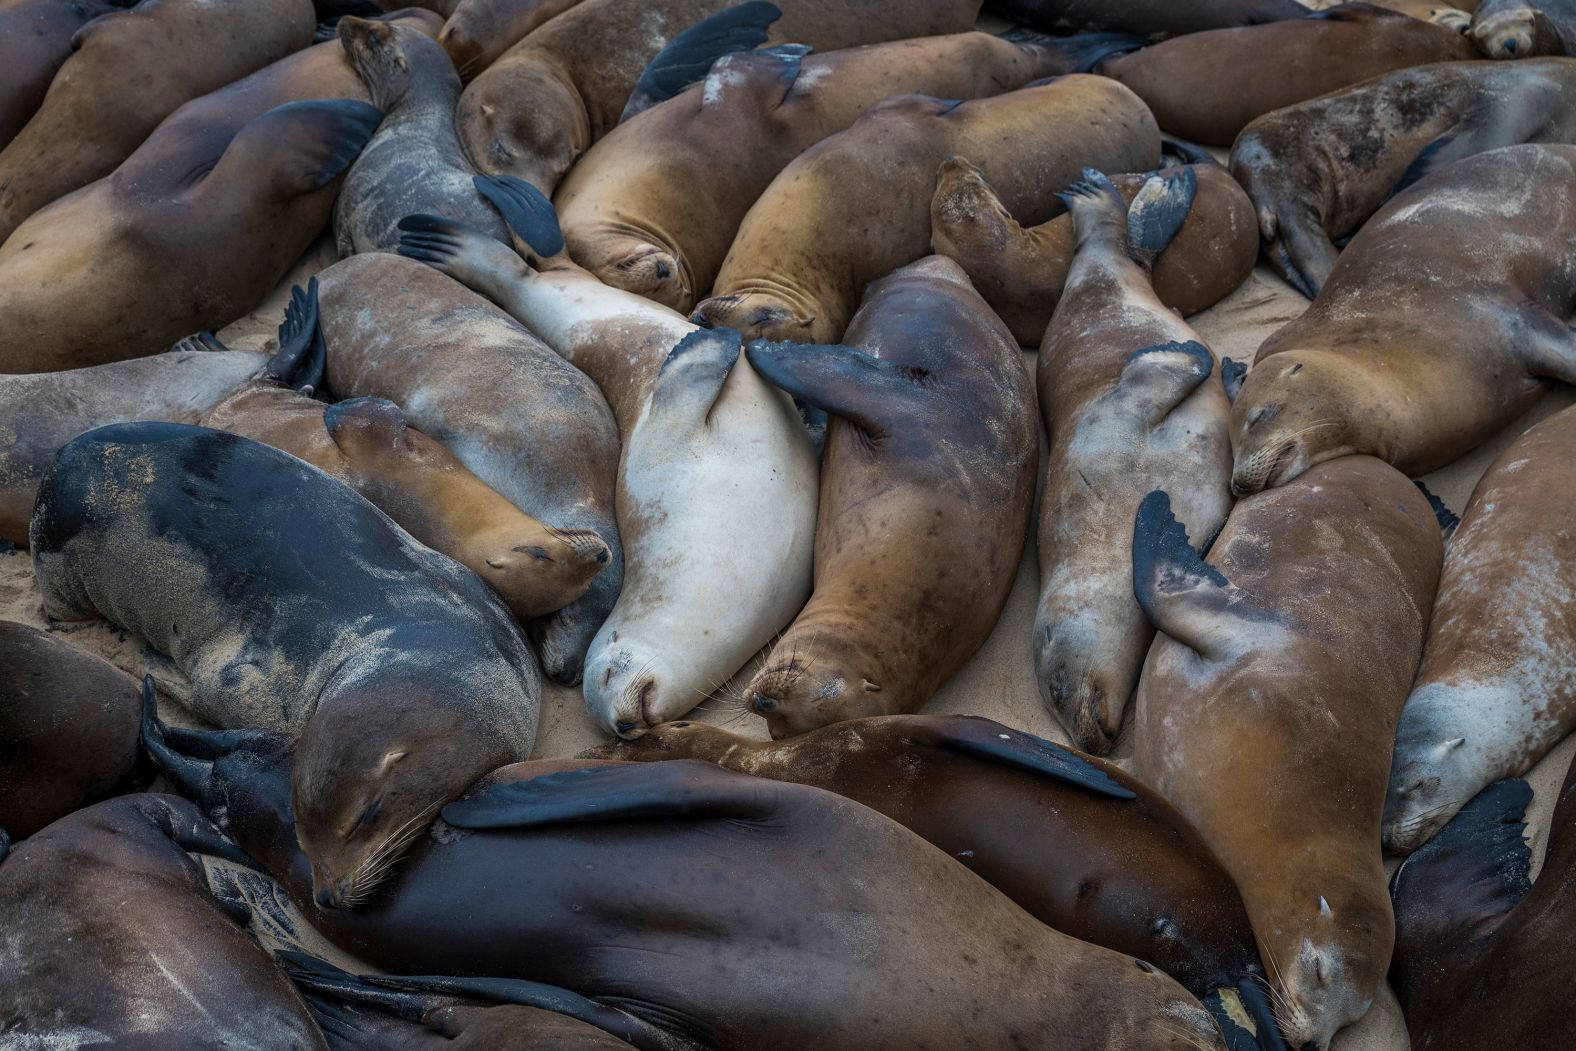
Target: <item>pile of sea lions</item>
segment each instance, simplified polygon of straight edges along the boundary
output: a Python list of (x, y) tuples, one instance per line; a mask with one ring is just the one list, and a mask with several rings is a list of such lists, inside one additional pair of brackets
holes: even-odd
[[(126, 0), (122, 0), (0, 0), (0, 546), (31, 565), (37, 624), (0, 623), (0, 1048), (418, 1049), (1325, 1051), (1392, 986), (1417, 1049), (1573, 1047), (1576, 771), (1565, 781), (1535, 883), (1524, 776), (1576, 726), (1576, 407), (1505, 433), (1576, 367), (1576, 2), (1388, 0), (1311, 9), (1293, 0), (617, 0)], [(1013, 649), (1072, 748), (978, 715), (924, 712), (996, 632), (1031, 541), (1040, 571), (1031, 635)], [(1218, 355), (1190, 319), (1242, 289), (1259, 263), (1311, 302), (1242, 362)], [(604, 743), (575, 757), (539, 754), (548, 683), (577, 688)], [(1417, 481), (1503, 435), (1508, 442), (1458, 516)], [(272, 341), (223, 334), (279, 297), (290, 290)], [(136, 642), (111, 662), (78, 642), (102, 622)]]

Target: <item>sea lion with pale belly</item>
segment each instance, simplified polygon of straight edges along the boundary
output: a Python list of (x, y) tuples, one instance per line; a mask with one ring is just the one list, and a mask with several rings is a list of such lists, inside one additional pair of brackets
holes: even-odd
[(479, 179), (481, 191), (497, 204), (514, 234), (518, 252), (458, 224), (428, 216), (404, 219), (400, 252), (430, 263), (497, 302), (598, 383), (613, 409), (624, 442), (618, 477), (618, 527), (626, 551), (626, 577), (617, 604), (590, 647), (584, 687), (588, 707), (599, 725), (626, 737), (688, 712), (730, 678), (800, 610), (810, 591), (818, 468), (808, 434), (790, 399), (763, 380), (745, 357), (737, 333), (701, 331), (675, 312), (628, 292), (606, 286), (570, 261), (550, 203), (533, 187), (514, 179)]
[(1045, 221), (1060, 208), (1054, 197), (1086, 166), (1122, 172), (1152, 169), (1160, 158), (1160, 134), (1146, 106), (1126, 88), (1104, 77), (1071, 75), (994, 97), (961, 102), (914, 95), (898, 96), (871, 107), (849, 128), (818, 143), (785, 168), (747, 214), (719, 272), (711, 297), (700, 303), (691, 317), (706, 327), (735, 327), (749, 339), (825, 343), (840, 339), (868, 283), (929, 253), (929, 196), (940, 163), (957, 154), (976, 163), (1012, 213), (1033, 224)]
[(685, 313), (711, 288), (742, 219), (778, 173), (805, 149), (851, 124), (869, 106), (891, 95), (914, 92), (948, 98), (977, 98), (1011, 90), (1038, 77), (1067, 72), (1067, 63), (1055, 49), (974, 32), (891, 42), (804, 56), (753, 51), (719, 59), (704, 82), (618, 126), (586, 152), (559, 186), (554, 198), (571, 257), (608, 284), (643, 295)]
[(1384, 836), (1387, 849), (1404, 853), (1419, 847), (1485, 786), (1502, 778), (1524, 775), (1576, 725), (1576, 540), (1569, 527), (1576, 510), (1576, 494), (1567, 481), (1576, 446), (1576, 411), (1566, 409), (1532, 427), (1499, 456), (1480, 479), (1449, 545), (1421, 670), (1400, 719), (1385, 816)]
[(0, 6), (0, 151), (6, 146), (36, 112), (60, 66), (71, 56), (73, 38), (83, 26), (100, 15), (135, 6), (138, 0), (26, 0), (20, 3)]
[(1238, 502), (1205, 562), (1191, 546), (1164, 492), (1151, 493), (1139, 507), (1133, 542), (1135, 594), (1159, 630), (1136, 693), (1136, 772), (1193, 822), (1241, 889), (1272, 984), (1277, 1017), (1290, 1047), (1324, 1050), (1338, 1029), (1365, 1015), (1388, 967), (1395, 929), (1378, 841), (1396, 720), (1418, 664), (1441, 559), (1441, 531), (1428, 502), (1406, 476), (1372, 457), (1347, 457), (1316, 466), (1286, 486)]
[(1393, 197), (1351, 240), (1311, 307), (1264, 342), (1232, 405), (1233, 489), (1240, 495), (1283, 484), (1314, 464), (1352, 453), (1379, 456), (1411, 476), (1423, 475), (1465, 454), (1530, 408), (1553, 380), (1576, 381), (1576, 338), (1568, 324), (1576, 297), (1576, 259), (1562, 247), (1576, 235), (1576, 146), (1519, 145), (1460, 160)]

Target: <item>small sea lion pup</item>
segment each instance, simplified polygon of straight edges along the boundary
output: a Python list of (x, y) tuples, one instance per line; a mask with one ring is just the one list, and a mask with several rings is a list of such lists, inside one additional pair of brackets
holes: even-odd
[[(1378, 75), (1423, 64), (1481, 57), (1467, 38), (1453, 29), (1363, 3), (1348, 3), (1300, 19), (1192, 34), (1138, 50), (1118, 39), (1101, 45), (1110, 52), (1125, 50), (1131, 52), (1099, 61), (1094, 70), (1126, 85), (1144, 100), (1163, 129), (1186, 140), (1226, 148), (1247, 124), (1263, 114), (1337, 90)], [(1086, 43), (1068, 44), (1079, 49), (1084, 62), (1093, 58)]]
[(400, 252), (426, 262), (492, 298), (598, 383), (612, 407), (624, 444), (618, 467), (617, 511), (628, 571), (617, 604), (590, 646), (583, 686), (588, 708), (597, 724), (621, 736), (637, 735), (656, 723), (684, 715), (729, 679), (793, 618), (810, 594), (819, 467), (806, 429), (790, 398), (761, 377), (743, 353), (737, 332), (702, 332), (680, 314), (633, 294), (606, 286), (570, 260), (550, 202), (532, 186), (511, 178), (484, 178), (477, 185), (499, 207), (515, 236), (515, 250), (450, 221), (418, 215), (403, 220)]
[(1253, 200), (1268, 262), (1296, 289), (1311, 298), (1317, 295), (1340, 254), (1334, 242), (1354, 234), (1390, 197), (1418, 179), (1464, 157), (1520, 142), (1576, 142), (1576, 67), (1561, 59), (1539, 59), (1507, 64), (1488, 62), (1449, 62), (1405, 70), (1259, 117), (1242, 132), (1232, 150), (1231, 172)]
[(326, 347), (318, 327), (316, 279), (305, 292), (297, 286), (279, 336), (280, 351), (254, 380), (223, 400), (200, 421), (205, 426), (236, 433), (289, 452), (342, 481), (384, 511), (417, 540), (467, 566), (497, 592), (521, 622), (548, 615), (584, 595), (593, 577), (609, 560), (608, 546), (591, 530), (556, 531), (524, 513), (470, 472), (455, 456), (433, 439), (408, 426), (400, 406), (380, 398), (357, 398), (329, 405), (313, 400), (309, 391), (321, 385)]
[(0, 538), (25, 547), (29, 524), (40, 481), (62, 446), (80, 434), (106, 424), (139, 420), (198, 423), (200, 416), (253, 377), (269, 360), (262, 353), (223, 350), (210, 336), (185, 339), (166, 353), (84, 369), (25, 375), (0, 375), (0, 477)]
[(1038, 532), (1041, 591), (1033, 631), (1036, 672), (1041, 698), (1081, 749), (1101, 754), (1111, 750), (1155, 631), (1134, 596), (1131, 518), (1148, 492), (1158, 489), (1176, 493), (1174, 512), (1193, 536), (1214, 537), (1231, 509), (1229, 407), (1212, 352), (1191, 328), (1167, 308), (1152, 288), (1149, 267), (1187, 215), (1195, 186), (1191, 167), (1150, 178), (1129, 208), (1110, 180), (1091, 170), (1064, 195), (1079, 241), (1060, 301), (1038, 352), (1039, 405), (1049, 440)]
[(915, 711), (974, 655), (993, 629), (1010, 592), (1028, 530), (1038, 456), (1033, 389), (1018, 346), (955, 263), (932, 256), (872, 284), (847, 334), (848, 346), (753, 343), (747, 353), (757, 372), (799, 400), (834, 416), (827, 432), (815, 540), (813, 594), (743, 692), (777, 739), (846, 719)]
[(1245, 26), (1305, 17), (1310, 10), (1297, 0), (987, 0), (986, 11), (1052, 34), (1062, 35), (1101, 32), (1118, 32), (1146, 38), (1170, 37), (1222, 28)]
[(504, 605), (469, 569), (418, 544), (362, 497), (295, 457), (236, 435), (176, 424), (136, 423), (99, 428), (67, 444), (42, 483), (32, 525), (32, 554), (46, 613), (57, 620), (111, 619), (171, 658), (192, 683), (188, 704), (200, 718), (224, 727), (270, 727), (301, 734), (292, 783), (301, 847), (311, 859), (316, 898), (325, 907), (348, 907), (363, 901), (440, 806), (492, 768), (528, 756), (535, 735), (539, 686), (534, 658)]
[[(1030, 229), (1021, 226), (986, 180), (982, 172), (963, 157), (952, 157), (942, 163), (931, 207), (931, 247), (956, 261), (1023, 346), (1038, 346), (1065, 286), (1077, 243), (1073, 220), (1065, 213)], [(1192, 203), (1180, 227), (1152, 263), (1150, 278), (1155, 293), (1166, 306), (1186, 316), (1208, 308), (1244, 283), (1258, 258), (1257, 230), (1251, 202), (1234, 179), (1207, 154), (1176, 155), (1168, 148), (1158, 173), (1113, 174), (1110, 179), (1129, 206), (1154, 174), (1178, 177), (1184, 165), (1193, 175)]]
[(1395, 724), (1419, 659), (1441, 558), (1441, 531), (1427, 500), (1403, 474), (1371, 457), (1350, 457), (1317, 466), (1287, 486), (1238, 502), (1205, 561), (1192, 549), (1163, 492), (1150, 493), (1139, 509), (1133, 541), (1135, 593), (1159, 630), (1136, 694), (1136, 773), (1179, 808), (1201, 832), (1241, 891), (1271, 977), (1277, 1019), (1290, 1047), (1323, 1051), (1337, 1030), (1366, 1014), (1389, 963), (1395, 928), (1377, 844)]
[(4, 762), (0, 764), (0, 828), (14, 840), (28, 837), (52, 822), (81, 807), (120, 792), (142, 787), (148, 779), (140, 768), (136, 689), (130, 679), (108, 662), (29, 626), (0, 620), (0, 740), (5, 741)]
[(699, 722), (662, 723), (640, 739), (592, 748), (581, 757), (652, 762), (695, 758), (743, 773), (827, 789), (890, 817), (960, 861), (1043, 923), (1067, 935), (1151, 961), (1201, 999), (1229, 1036), (1246, 1027), (1232, 1020), (1250, 1018), (1264, 1048), (1274, 1047), (1274, 1028), (1253, 933), (1236, 887), (1194, 828), (1157, 793), (1117, 767), (977, 716), (913, 716), (853, 719), (780, 742), (757, 742)]
[(103, 14), (135, 6), (138, 0), (24, 0), (0, 6), (0, 151), (6, 146), (36, 112), (60, 66), (71, 56), (74, 37), (84, 25)]
[(1576, 3), (1571, 0), (1483, 0), (1475, 9), (1468, 33), (1481, 52), (1492, 59), (1522, 58), (1537, 55), (1576, 55)]
[(1530, 851), (1524, 839), (1524, 811), (1533, 793), (1524, 780), (1506, 780), (1489, 786), (1470, 802), (1437, 835), (1402, 863), (1391, 883), (1398, 929), (1391, 979), (1404, 1014), (1412, 1047), (1418, 1051), (1491, 1051), (1511, 1047), (1556, 1051), (1569, 1045), (1573, 1034), (1567, 995), (1576, 972), (1576, 957), (1569, 934), (1576, 917), (1576, 776), (1568, 773), (1550, 822), (1547, 853), (1536, 884), (1530, 883)]
[[(0, 242), (4, 242), (24, 220), (51, 202), (110, 173), (141, 144), (160, 122), (184, 102), (220, 88), (311, 43), (315, 21), (310, 0), (254, 0), (244, 3), (215, 3), (210, 0), (144, 0), (132, 8), (97, 17), (77, 31), (71, 41), (72, 53), (61, 67), (36, 113), (0, 153)], [(184, 170), (171, 178), (188, 176)]]
[(6, 1045), (15, 1047), (268, 1048), (283, 1051), (321, 1051), (327, 1046), (298, 992), (270, 956), (245, 934), (246, 915), (227, 909), (209, 890), (200, 856), (212, 856), (251, 865), (245, 855), (223, 839), (197, 807), (175, 796), (139, 794), (105, 802), (60, 820), (15, 848), (0, 868), (0, 957), (6, 960), (6, 980), (0, 984), (0, 1017), (5, 1019)]
[(711, 297), (699, 304), (692, 318), (706, 327), (735, 327), (749, 339), (825, 343), (840, 339), (868, 283), (929, 253), (929, 196), (939, 165), (953, 155), (969, 156), (1000, 195), (1006, 209), (1030, 223), (1045, 222), (1060, 207), (1055, 198), (1086, 165), (1121, 172), (1153, 169), (1160, 157), (1160, 134), (1146, 106), (1132, 93), (1106, 77), (1071, 75), (990, 98), (962, 102), (915, 95), (898, 96), (871, 107), (848, 129), (817, 144), (786, 167), (746, 215), (718, 275)]
[(870, 105), (894, 94), (914, 92), (948, 98), (976, 98), (1015, 88), (1035, 78), (1069, 71), (1059, 51), (1033, 43), (1018, 44), (985, 33), (974, 32), (848, 48), (822, 55), (758, 52), (732, 55), (718, 61), (704, 82), (620, 125), (586, 152), (558, 188), (555, 202), (571, 257), (605, 282), (650, 298), (685, 313), (710, 289), (742, 219), (780, 170), (811, 145), (848, 126)]
[(619, 443), (617, 424), (595, 383), (503, 311), (457, 282), (420, 263), (383, 252), (346, 258), (321, 274), (320, 323), (327, 340), (327, 386), (342, 398), (383, 398), (401, 407), (410, 426), (438, 442), (480, 479), (515, 506), (554, 529), (569, 533), (590, 528), (608, 545), (609, 559), (581, 599), (527, 625), (549, 679), (569, 686), (580, 682), (586, 651), (617, 599), (625, 574), (614, 509)]
[(550, 195), (579, 156), (619, 122), (639, 84), (643, 102), (671, 96), (701, 77), (715, 59), (763, 41), (799, 43), (823, 52), (869, 43), (963, 32), (974, 28), (980, 0), (782, 0), (739, 4), (734, 0), (667, 0), (632, 5), (621, 0), (586, 0), (528, 35), (469, 84), (456, 111), (460, 136), (473, 163), (485, 173), (516, 175)]
[(1264, 341), (1232, 404), (1233, 490), (1242, 495), (1285, 483), (1311, 466), (1352, 452), (1377, 456), (1415, 477), (1454, 461), (1529, 409), (1554, 380), (1576, 381), (1576, 339), (1567, 323), (1576, 289), (1576, 260), (1561, 247), (1576, 234), (1576, 146), (1520, 145), (1464, 159), (1420, 181), (1391, 200), (1353, 238), (1309, 309)]
[[(605, 1005), (604, 1011), (719, 1051), (911, 1051), (1112, 1046), (1139, 1051), (1225, 1051), (1214, 1022), (1189, 993), (1151, 964), (1053, 932), (943, 852), (868, 807), (818, 789), (754, 777), (696, 762), (618, 763), (550, 759), (496, 770), (413, 846), (398, 878), (375, 908), (313, 915), (332, 941), (381, 970), (398, 973), (479, 975), (548, 983)], [(304, 865), (290, 830), (288, 743), (275, 734), (223, 735), (154, 727), (149, 748), (180, 789), (226, 820), (240, 843), (297, 897), (305, 890)]]
[(1385, 848), (1402, 853), (1419, 847), (1484, 786), (1503, 777), (1523, 775), (1576, 726), (1576, 542), (1567, 526), (1576, 512), (1576, 494), (1566, 482), (1576, 449), (1576, 412), (1569, 408), (1531, 428), (1500, 455), (1480, 480), (1449, 545), (1421, 669), (1400, 720), (1385, 816)]

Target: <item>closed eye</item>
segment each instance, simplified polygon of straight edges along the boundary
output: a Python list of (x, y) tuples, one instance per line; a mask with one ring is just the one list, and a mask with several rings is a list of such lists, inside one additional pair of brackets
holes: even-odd
[(515, 552), (529, 554), (538, 561), (552, 561), (546, 550), (540, 547), (522, 546), (511, 549)]

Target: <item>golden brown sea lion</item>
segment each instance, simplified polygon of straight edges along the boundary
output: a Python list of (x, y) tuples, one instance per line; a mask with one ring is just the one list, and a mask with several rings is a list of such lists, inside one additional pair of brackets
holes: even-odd
[(468, 82), (483, 71), (519, 41), (549, 20), (579, 4), (583, 0), (458, 0), (438, 37), (463, 80)]
[(74, 35), (87, 23), (100, 15), (136, 5), (137, 0), (25, 0), (9, 5), (0, 5), (0, 151), (4, 148), (36, 112), (59, 68), (71, 55)]

